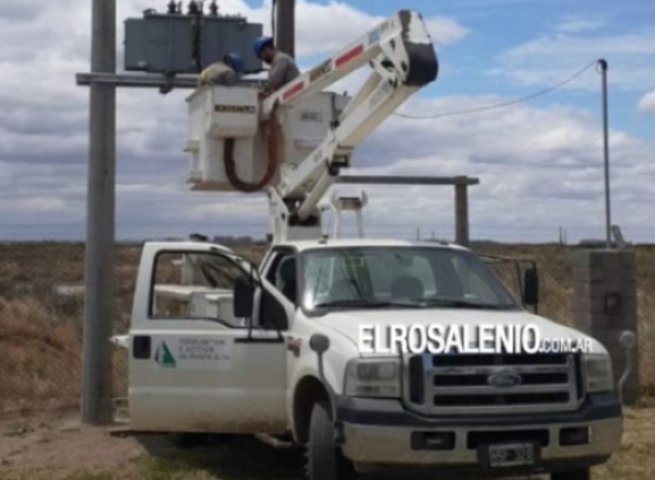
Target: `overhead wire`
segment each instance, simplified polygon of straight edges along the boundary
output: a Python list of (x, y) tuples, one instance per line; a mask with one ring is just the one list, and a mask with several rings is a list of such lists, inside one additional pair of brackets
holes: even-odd
[(392, 115), (402, 118), (419, 120), (432, 119), (438, 119), (448, 117), (478, 113), (498, 109), (504, 108), (523, 103), (548, 94), (572, 82), (597, 64), (596, 60), (581, 68), (572, 75), (561, 81), (548, 87), (528, 95), (511, 100), (494, 104), (486, 105), (467, 109), (448, 111), (439, 113), (424, 115), (416, 115), (397, 113)]

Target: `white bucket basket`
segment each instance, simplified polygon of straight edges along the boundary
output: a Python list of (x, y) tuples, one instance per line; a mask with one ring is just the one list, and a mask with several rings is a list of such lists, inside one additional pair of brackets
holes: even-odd
[[(275, 161), (278, 170), (283, 165), (294, 168), (312, 152), (325, 138), (332, 124), (338, 117), (348, 101), (347, 97), (330, 93), (320, 93), (282, 112), (277, 149), (273, 149), (277, 158), (269, 159), (268, 133), (260, 122), (258, 91), (252, 88), (215, 86), (200, 88), (187, 99), (189, 110), (189, 137), (186, 150), (190, 156), (190, 173), (189, 180), (195, 190), (233, 191), (243, 190), (234, 181), (234, 174), (231, 180), (226, 169), (226, 151), (233, 157), (234, 172), (241, 182), (252, 185), (258, 184), (266, 174), (270, 161)], [(269, 184), (278, 179), (277, 171), (270, 179)], [(225, 148), (228, 141), (232, 149)], [(262, 189), (269, 185), (261, 185)]]
[(259, 106), (257, 90), (246, 87), (230, 87), (216, 86), (200, 88), (188, 98), (189, 114), (189, 138), (186, 151), (190, 154), (190, 181), (196, 189), (230, 191), (235, 189), (228, 180), (224, 160), (226, 139), (234, 142), (234, 157), (239, 160), (236, 163), (236, 174), (246, 182), (255, 182), (258, 171), (255, 167), (257, 160), (255, 144), (259, 130)]

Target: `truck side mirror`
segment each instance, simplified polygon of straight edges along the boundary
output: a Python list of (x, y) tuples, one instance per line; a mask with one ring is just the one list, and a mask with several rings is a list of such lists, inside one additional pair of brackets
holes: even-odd
[(320, 356), (324, 354), (328, 350), (330, 346), (330, 341), (328, 337), (324, 335), (320, 334), (314, 334), (310, 339), (310, 348)]
[[(310, 347), (318, 356), (319, 378), (323, 381), (325, 385), (329, 385), (325, 377), (323, 360), (323, 356), (326, 351), (330, 348), (330, 339), (326, 335), (320, 334), (315, 334), (311, 336), (309, 343)], [(331, 405), (336, 405), (333, 401)]]
[(534, 307), (535, 312), (540, 300), (539, 295), (539, 278), (538, 271), (536, 266), (532, 266), (524, 272), (523, 291), (522, 293), (523, 297), (523, 305)]
[(234, 316), (237, 318), (252, 318), (255, 288), (247, 277), (240, 277), (235, 280), (234, 295)]

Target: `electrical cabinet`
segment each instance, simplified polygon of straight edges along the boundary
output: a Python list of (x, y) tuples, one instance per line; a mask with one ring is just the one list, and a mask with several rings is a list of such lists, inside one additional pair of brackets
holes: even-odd
[(130, 71), (141, 71), (151, 73), (197, 73), (211, 64), (222, 59), (225, 54), (232, 52), (238, 53), (244, 59), (244, 69), (246, 73), (259, 72), (262, 67), (261, 62), (256, 58), (252, 46), (255, 40), (262, 35), (263, 25), (248, 23), (245, 18), (237, 16), (219, 16), (191, 14), (164, 14), (147, 10), (142, 18), (133, 18), (125, 20), (125, 70)]
[(195, 58), (195, 42), (196, 18), (192, 16), (175, 14), (167, 15), (162, 14), (146, 13), (142, 19), (128, 19), (125, 23), (125, 69), (129, 71), (142, 71), (152, 73), (192, 73), (197, 72), (198, 68)]

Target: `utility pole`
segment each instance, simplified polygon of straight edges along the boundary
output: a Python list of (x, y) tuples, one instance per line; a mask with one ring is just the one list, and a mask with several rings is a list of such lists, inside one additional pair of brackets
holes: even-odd
[[(115, 184), (116, 86), (108, 83), (90, 82), (90, 156), (88, 170), (87, 216), (87, 230), (85, 258), (84, 359), (82, 394), (82, 422), (97, 425), (110, 423), (113, 419), (112, 398), (112, 369), (110, 337), (113, 332), (114, 310), (114, 248)], [(116, 74), (116, 0), (92, 0), (92, 26), (91, 67), (92, 73)]]
[(275, 10), (275, 43), (278, 49), (279, 49), (295, 58), (295, 0), (274, 0)]
[(611, 228), (611, 203), (610, 180), (609, 133), (608, 102), (608, 83), (607, 79), (608, 65), (606, 59), (600, 59), (598, 62), (602, 79), (602, 104), (603, 126), (604, 154), (605, 199), (606, 229), (606, 240), (608, 249), (612, 249)]
[(468, 247), (470, 244), (469, 217), (468, 200), (468, 185), (463, 177), (459, 181), (455, 186), (455, 243), (462, 246)]

